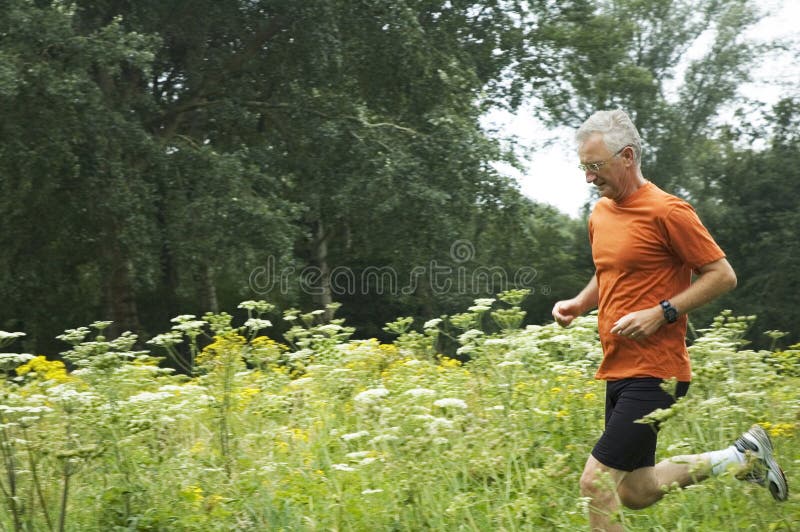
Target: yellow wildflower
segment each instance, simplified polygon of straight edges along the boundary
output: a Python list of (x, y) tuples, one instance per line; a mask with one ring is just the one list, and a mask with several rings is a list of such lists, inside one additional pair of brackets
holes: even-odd
[(194, 506), (198, 508), (200, 507), (203, 500), (203, 489), (200, 487), (195, 485), (191, 485), (183, 488), (180, 492), (180, 497), (189, 502)]
[(64, 365), (61, 361), (48, 361), (45, 356), (38, 355), (26, 363), (16, 368), (17, 375), (22, 376), (28, 375), (33, 378), (43, 381), (48, 381), (65, 382), (71, 380)]
[(777, 423), (768, 427), (769, 434), (774, 437), (791, 436), (797, 427), (795, 423)]
[(205, 442), (201, 440), (197, 440), (192, 446), (190, 449), (190, 453), (194, 455), (202, 453), (206, 448)]
[(306, 442), (309, 440), (309, 436), (308, 431), (300, 428), (291, 428), (292, 436), (293, 440)]
[(441, 366), (445, 368), (457, 368), (461, 366), (462, 362), (456, 359), (451, 358), (444, 356), (440, 356), (439, 358)]

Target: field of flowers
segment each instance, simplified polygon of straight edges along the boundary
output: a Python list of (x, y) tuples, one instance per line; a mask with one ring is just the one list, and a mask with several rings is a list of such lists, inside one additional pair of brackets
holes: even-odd
[[(332, 316), (334, 308), (304, 314), (290, 309), (282, 317), (293, 325), (282, 339), (266, 336), (277, 313), (269, 303), (243, 302), (249, 318), (240, 326), (227, 314), (176, 317), (172, 330), (151, 340), (151, 351), (134, 351), (135, 337), (104, 338), (105, 321), (64, 333), (69, 372), (61, 362), (27, 354), (0, 353), (0, 488), (0, 530), (29, 531), (193, 530), (494, 531), (587, 529), (586, 503), (578, 493), (578, 480), (588, 453), (602, 429), (603, 385), (592, 378), (601, 355), (594, 316), (583, 317), (567, 330), (552, 325), (520, 327), (522, 291), (478, 301), (465, 313), (426, 322), (419, 333), (407, 317), (386, 325), (397, 337), (392, 344), (350, 339), (353, 331)], [(658, 452), (662, 457), (725, 447), (754, 422), (769, 430), (792, 489), (800, 477), (800, 348), (752, 352), (740, 340), (751, 320), (726, 313), (718, 318), (691, 347), (695, 378), (689, 394), (665, 414)], [(765, 489), (725, 475), (685, 489), (674, 489), (652, 509), (619, 513), (628, 530), (680, 531), (800, 530), (800, 498), (793, 494), (786, 503), (775, 503)], [(459, 350), (446, 357), (436, 351), (447, 338)], [(18, 334), (0, 333), (0, 344), (10, 345)], [(185, 372), (171, 369), (177, 359), (186, 362)]]

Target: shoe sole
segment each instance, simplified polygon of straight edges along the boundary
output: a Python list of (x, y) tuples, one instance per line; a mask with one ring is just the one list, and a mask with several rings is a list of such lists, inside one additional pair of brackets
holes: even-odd
[(773, 457), (773, 448), (771, 440), (766, 431), (759, 425), (755, 425), (746, 433), (745, 437), (752, 436), (762, 456), (759, 457), (765, 464), (768, 470), (766, 476), (767, 487), (774, 499), (778, 501), (785, 501), (788, 497), (788, 484), (784, 473)]

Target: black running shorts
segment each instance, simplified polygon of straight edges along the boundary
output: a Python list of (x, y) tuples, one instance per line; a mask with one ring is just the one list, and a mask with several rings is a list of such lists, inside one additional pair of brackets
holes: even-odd
[[(592, 455), (605, 466), (624, 471), (632, 471), (636, 469), (655, 465), (655, 454), (658, 428), (657, 424), (642, 424), (634, 422), (657, 409), (666, 409), (675, 402), (675, 398), (661, 388), (662, 378), (630, 378), (606, 382), (605, 430), (592, 451)], [(689, 382), (677, 382), (676, 397), (682, 397), (688, 392)]]

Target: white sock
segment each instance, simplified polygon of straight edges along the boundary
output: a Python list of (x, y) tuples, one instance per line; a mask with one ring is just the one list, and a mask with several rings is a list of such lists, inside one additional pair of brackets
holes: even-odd
[(729, 467), (733, 465), (740, 465), (745, 463), (745, 455), (737, 450), (735, 446), (732, 445), (725, 449), (713, 451), (707, 453), (711, 463), (711, 473), (713, 477), (721, 474), (728, 470)]

